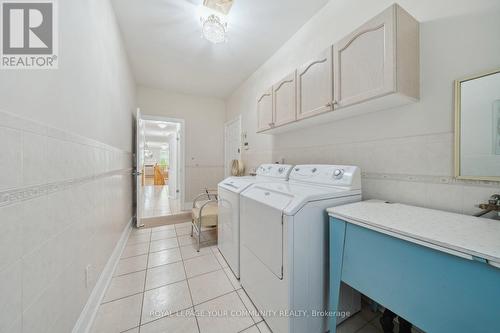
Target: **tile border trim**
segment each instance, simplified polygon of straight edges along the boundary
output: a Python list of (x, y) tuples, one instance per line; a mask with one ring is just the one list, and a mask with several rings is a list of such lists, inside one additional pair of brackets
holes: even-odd
[(71, 187), (101, 179), (119, 175), (129, 174), (132, 178), (132, 168), (123, 168), (125, 169), (120, 169), (93, 175), (84, 177), (43, 184), (17, 188), (0, 191), (0, 207), (12, 205), (21, 202), (26, 201), (63, 190), (71, 188)]
[(500, 187), (500, 183), (491, 181), (473, 180), (460, 180), (450, 176), (440, 176), (422, 175), (400, 174), (392, 174), (376, 173), (362, 172), (362, 179), (377, 180), (402, 181), (406, 182), (427, 183), (450, 185), (455, 185), (476, 186), (496, 188)]

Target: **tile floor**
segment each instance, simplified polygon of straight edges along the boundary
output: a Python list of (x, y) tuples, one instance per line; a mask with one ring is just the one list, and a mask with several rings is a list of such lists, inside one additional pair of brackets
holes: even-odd
[(177, 214), (181, 212), (181, 207), (179, 199), (173, 199), (169, 197), (169, 189), (168, 185), (160, 186), (149, 185), (147, 186), (143, 186), (143, 193), (142, 197), (143, 203), (143, 217), (147, 218)]
[[(134, 229), (131, 234), (97, 314), (91, 333), (117, 333), (121, 332), (146, 333), (235, 333), (239, 332), (252, 333), (267, 333), (271, 332), (240, 285), (216, 247), (214, 231), (202, 235), (204, 245), (199, 253), (195, 249), (195, 239), (190, 237), (190, 222), (147, 229)], [(378, 316), (366, 308), (363, 311), (343, 323), (338, 329), (338, 333), (381, 333), (378, 324)]]

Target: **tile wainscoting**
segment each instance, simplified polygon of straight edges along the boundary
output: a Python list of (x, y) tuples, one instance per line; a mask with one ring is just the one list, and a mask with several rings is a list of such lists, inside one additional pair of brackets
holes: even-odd
[(280, 161), (284, 159), (285, 163), (296, 164), (338, 164), (357, 165), (361, 167), (363, 192), (364, 199), (379, 199), (467, 214), (471, 214), (481, 211), (475, 205), (486, 201), (492, 194), (500, 192), (500, 182), (456, 180), (453, 176), (453, 133), (439, 133), (437, 134), (390, 138), (359, 142), (342, 142), (340, 137), (338, 143), (318, 146), (308, 146), (289, 148), (285, 140), (278, 139), (272, 152), (272, 161)]
[(2, 282), (0, 289), (0, 332), (70, 332), (76, 322), (119, 239), (132, 217), (132, 199), (131, 154), (99, 142), (14, 116), (0, 111), (0, 229), (0, 278)]

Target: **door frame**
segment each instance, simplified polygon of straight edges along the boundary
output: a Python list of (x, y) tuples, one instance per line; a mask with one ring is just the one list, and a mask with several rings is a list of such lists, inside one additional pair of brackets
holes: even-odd
[(176, 123), (180, 124), (179, 136), (180, 146), (180, 150), (177, 157), (177, 168), (178, 172), (177, 176), (179, 184), (178, 185), (178, 189), (180, 193), (180, 200), (181, 208), (184, 208), (185, 204), (185, 171), (186, 173), (185, 164), (185, 119), (167, 117), (161, 116), (154, 116), (141, 114), (141, 119), (145, 120), (154, 121), (158, 121)]
[(242, 154), (241, 150), (242, 146), (242, 119), (241, 115), (238, 115), (237, 117), (231, 120), (224, 123), (224, 173), (225, 177), (231, 176), (230, 175), (228, 161), (228, 145), (226, 140), (227, 136), (226, 136), (229, 126), (237, 122), (239, 123), (239, 139), (240, 143), (239, 150), (239, 159), (241, 159)]

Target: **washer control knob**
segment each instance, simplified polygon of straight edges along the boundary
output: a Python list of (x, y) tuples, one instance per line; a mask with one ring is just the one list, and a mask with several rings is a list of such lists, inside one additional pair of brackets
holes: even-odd
[(284, 168), (282, 167), (281, 166), (278, 170), (278, 171), (280, 174), (284, 172)]
[(333, 174), (335, 179), (341, 179), (344, 173), (344, 170), (340, 169), (336, 169)]
[(313, 174), (314, 173), (317, 171), (317, 168), (314, 168), (311, 170)]

